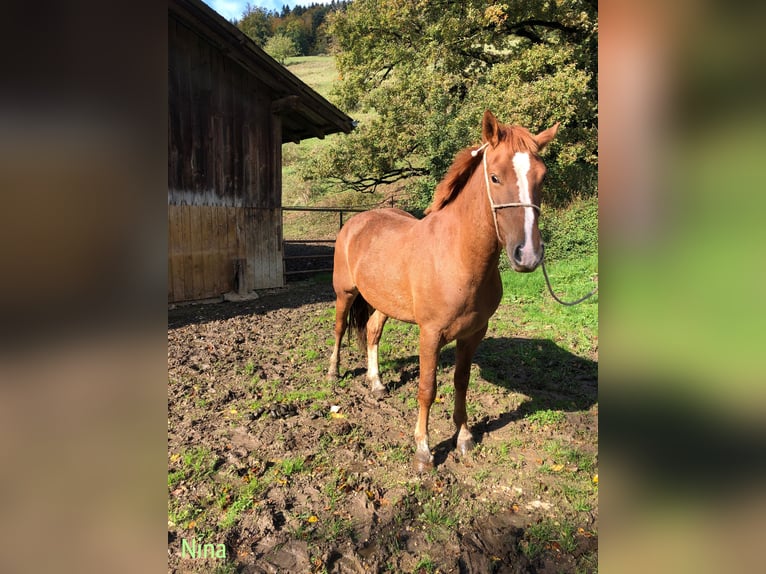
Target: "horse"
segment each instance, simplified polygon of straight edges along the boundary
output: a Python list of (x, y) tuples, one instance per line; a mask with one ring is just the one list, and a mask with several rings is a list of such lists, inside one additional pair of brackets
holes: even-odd
[(542, 185), (546, 169), (539, 153), (556, 135), (559, 123), (535, 135), (523, 127), (500, 124), (491, 111), (485, 110), (482, 120), (482, 146), (461, 150), (441, 182), (436, 186), (433, 199), (422, 220), (396, 208), (375, 209), (353, 216), (338, 233), (334, 253), (333, 287), (336, 295), (334, 335), (335, 339), (327, 375), (329, 380), (338, 380), (341, 342), (347, 328), (356, 333), (367, 354), (367, 381), (378, 401), (388, 394), (380, 378), (377, 347), (388, 317), (419, 325), (419, 355), (418, 414), (414, 434), (416, 448), (413, 464), (419, 473), (434, 468), (428, 437), (429, 412), (435, 398), (437, 358), (442, 347), (456, 339), (453, 421), (456, 429), (454, 439), (458, 452), (465, 456), (474, 446), (473, 436), (467, 424), (466, 395), (472, 359), (502, 298), (502, 285), (498, 266), (503, 247), (515, 272), (532, 272), (541, 262), (545, 251), (538, 227)]

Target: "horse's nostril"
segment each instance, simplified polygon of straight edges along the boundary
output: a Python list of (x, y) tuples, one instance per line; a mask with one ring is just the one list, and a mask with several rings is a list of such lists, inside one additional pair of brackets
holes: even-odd
[(513, 253), (513, 258), (516, 263), (521, 264), (522, 260), (522, 251), (523, 245), (519, 244), (514, 248)]

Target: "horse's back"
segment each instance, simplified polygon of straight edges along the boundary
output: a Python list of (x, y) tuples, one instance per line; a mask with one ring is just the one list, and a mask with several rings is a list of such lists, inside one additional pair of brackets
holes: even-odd
[(351, 218), (344, 226), (339, 233), (336, 240), (336, 250), (340, 247), (347, 250), (351, 249), (355, 251), (363, 250), (365, 251), (376, 246), (381, 247), (390, 242), (399, 243), (405, 240), (405, 235), (418, 220), (410, 214), (402, 210), (394, 208), (384, 208), (371, 210), (360, 213)]
[(359, 231), (372, 232), (372, 230), (376, 230), (396, 228), (403, 226), (407, 227), (418, 221), (414, 216), (398, 208), (382, 208), (362, 212), (349, 219), (339, 234)]
[(344, 226), (338, 235), (335, 248), (334, 283), (336, 291), (358, 290), (370, 304), (391, 316), (404, 320), (412, 320), (410, 269), (414, 259), (413, 254), (418, 248), (417, 241), (413, 241), (415, 227), (419, 220), (406, 212), (392, 208), (366, 211), (352, 217)]

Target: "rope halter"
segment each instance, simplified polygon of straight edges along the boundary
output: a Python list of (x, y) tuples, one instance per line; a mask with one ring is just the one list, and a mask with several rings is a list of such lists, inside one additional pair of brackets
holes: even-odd
[[(474, 158), (480, 153), (484, 152), (483, 159), (484, 176), (487, 193), (492, 213), (497, 237), (500, 244), (503, 244), (499, 231), (497, 220), (497, 210), (512, 207), (534, 208), (540, 214), (540, 209), (538, 205), (516, 202), (496, 204), (493, 199), (490, 190), (490, 185), (486, 158), (487, 154), (485, 150), (490, 142), (486, 142), (470, 153)], [(555, 293), (551, 285), (545, 265), (544, 255), (540, 262), (547, 287), (554, 300), (563, 305), (570, 306), (576, 305), (594, 295), (598, 290), (598, 286), (587, 294), (573, 301), (569, 302), (560, 299)]]
[(540, 210), (539, 206), (529, 203), (511, 202), (498, 204), (494, 202), (490, 190), (490, 184), (487, 163), (487, 153), (485, 149), (489, 146), (489, 142), (485, 142), (479, 147), (470, 153), (474, 157), (483, 152), (483, 165), (485, 185), (490, 205), (497, 237), (500, 244), (504, 244), (500, 235), (497, 217), (497, 211), (505, 208), (516, 207), (533, 208), (540, 214)]

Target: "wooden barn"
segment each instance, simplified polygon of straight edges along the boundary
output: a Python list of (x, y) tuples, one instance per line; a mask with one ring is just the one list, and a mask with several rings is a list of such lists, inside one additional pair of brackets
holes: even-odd
[(284, 285), (282, 250), (281, 173), (282, 143), (353, 130), (352, 120), (269, 56), (237, 28), (199, 0), (169, 0), (168, 25), (168, 301), (172, 303), (217, 298), (231, 292), (243, 295), (254, 290)]

